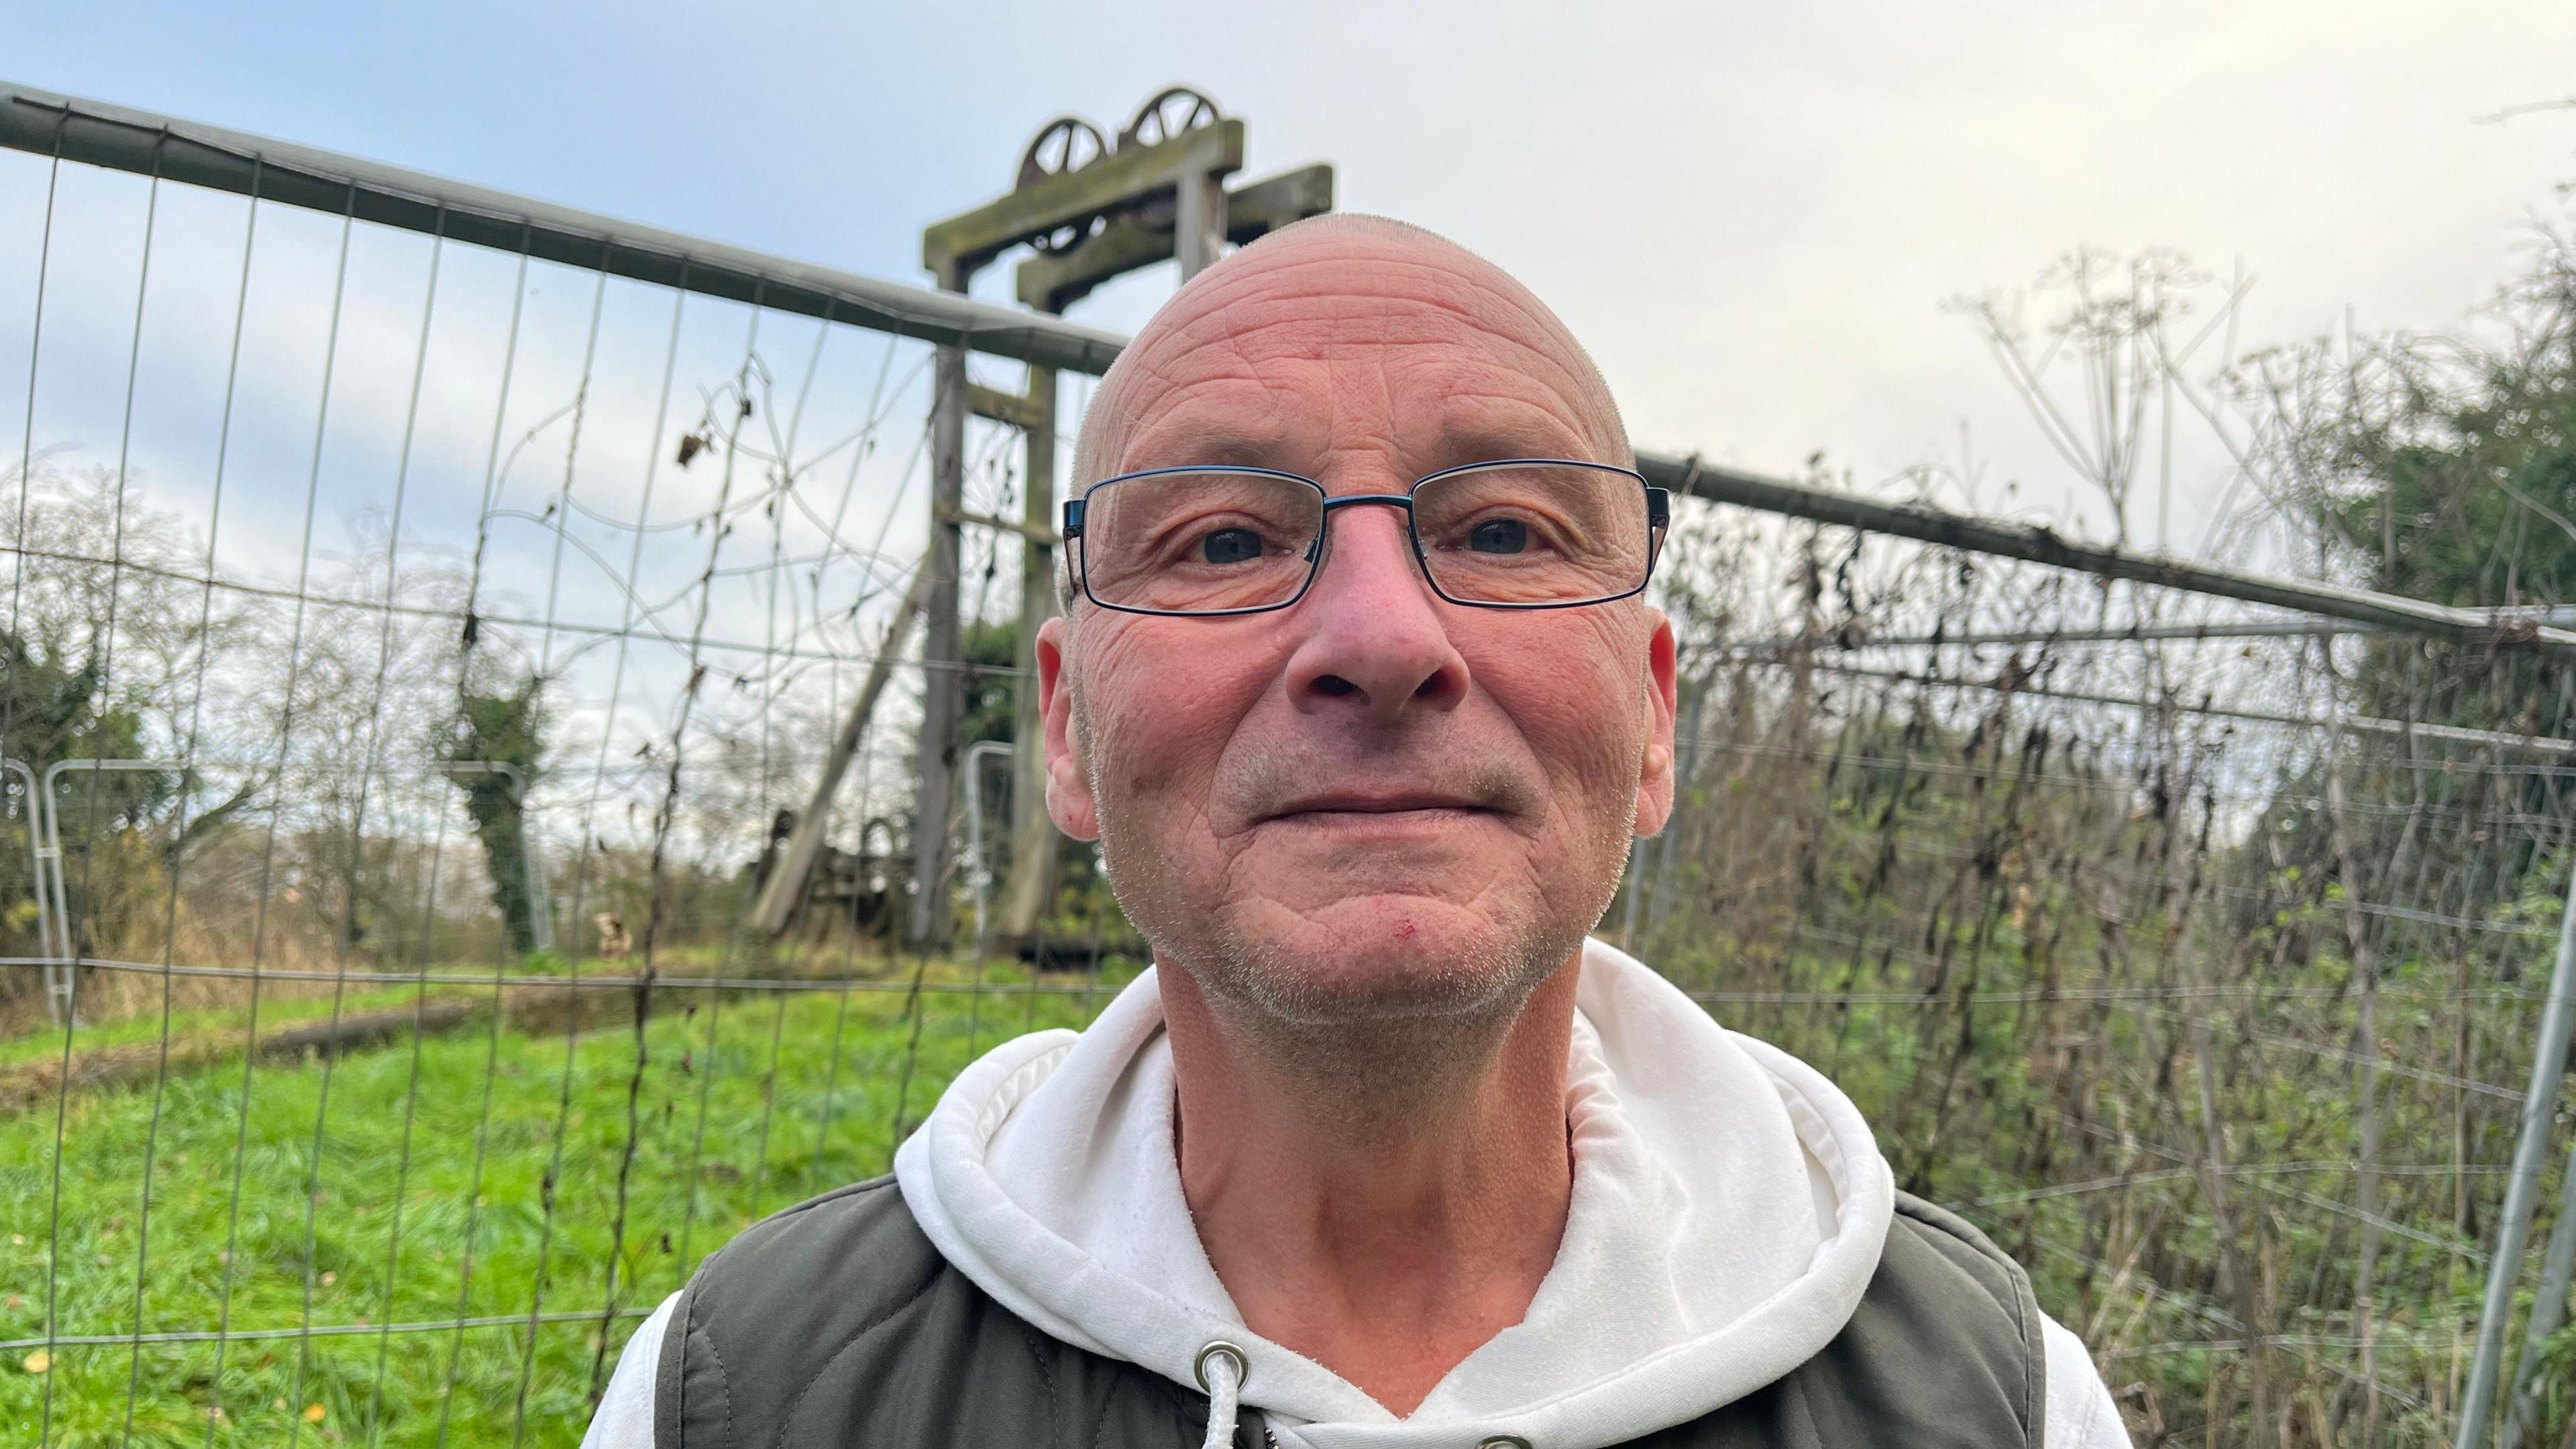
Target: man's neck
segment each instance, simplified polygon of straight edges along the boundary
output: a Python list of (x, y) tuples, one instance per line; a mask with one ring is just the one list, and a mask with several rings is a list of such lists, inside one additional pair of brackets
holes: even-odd
[[(1398, 1414), (1410, 1414), (1452, 1367), (1499, 1331), (1520, 1322), (1555, 1257), (1570, 1201), (1572, 1174), (1564, 1101), (1567, 1055), (1579, 965), (1569, 961), (1501, 1022), (1414, 1022), (1369, 1049), (1440, 1060), (1443, 1065), (1373, 1100), (1364, 1085), (1405, 1074), (1312, 1069), (1316, 1062), (1278, 1060), (1279, 1039), (1235, 1026), (1184, 971), (1166, 968), (1160, 979), (1178, 1086), (1177, 1133), (1183, 1188), (1205, 1250), (1249, 1328), (1328, 1367)], [(1473, 1040), (1435, 1040), (1443, 1031), (1467, 1033)]]

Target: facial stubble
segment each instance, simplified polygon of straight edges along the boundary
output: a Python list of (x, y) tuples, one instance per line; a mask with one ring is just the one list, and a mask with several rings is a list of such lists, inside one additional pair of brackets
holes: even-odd
[[(1271, 933), (1248, 934), (1235, 919), (1193, 905), (1174, 881), (1145, 864), (1155, 857), (1102, 761), (1119, 757), (1116, 738), (1103, 739), (1077, 682), (1067, 679), (1072, 731), (1097, 814), (1103, 869), (1115, 899), (1148, 942), (1160, 967), (1185, 973), (1205, 1000), (1229, 1051), (1249, 1059), (1262, 1076), (1292, 1087), (1325, 1120), (1358, 1133), (1419, 1122), (1495, 1066), (1504, 1039), (1539, 986), (1561, 970), (1576, 969), (1584, 936), (1609, 908), (1621, 871), (1610, 867), (1576, 903), (1537, 899), (1527, 917), (1462, 941), (1435, 958), (1420, 955), (1399, 963), (1320, 962)], [(1634, 823), (1634, 795), (1596, 850), (1613, 860)]]

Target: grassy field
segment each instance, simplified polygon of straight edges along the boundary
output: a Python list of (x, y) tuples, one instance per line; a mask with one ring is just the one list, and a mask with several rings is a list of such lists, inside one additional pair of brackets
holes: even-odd
[[(131, 1086), (73, 1091), (59, 1126), (53, 1101), (0, 1120), (0, 1442), (61, 1445), (574, 1444), (586, 1422), (594, 1385), (637, 1322), (712, 1249), (765, 1212), (887, 1167), (899, 1113), (914, 1123), (972, 1051), (1034, 1026), (1073, 1025), (1109, 996), (1024, 991), (998, 973), (982, 997), (932, 990), (913, 1014), (902, 991), (663, 994), (639, 1052), (631, 1016), (579, 1031), (523, 1031), (487, 1014), (464, 1028), (322, 1060), (245, 1062), (240, 1055)], [(42, 1346), (50, 1276), (57, 1337), (208, 1332), (209, 1341)], [(62, 1052), (57, 1032), (0, 1046), (0, 1066)], [(263, 1013), (263, 1028), (328, 1010), (329, 1002), (300, 998)], [(157, 1034), (158, 1020), (101, 1030), (99, 1043)], [(349, 1010), (407, 1003), (404, 989), (352, 997)], [(181, 1032), (240, 1027), (221, 1013), (199, 1013)], [(602, 1334), (601, 1308), (614, 1300), (621, 1315)]]
[[(605, 992), (577, 1029), (504, 1012), (331, 1058), (243, 1058), (238, 1010), (174, 1014), (170, 1035), (201, 1062), (117, 1087), (80, 1086), (14, 1112), (0, 1107), (0, 1445), (574, 1445), (598, 1383), (635, 1324), (720, 1243), (767, 1211), (884, 1170), (896, 1139), (975, 1052), (1027, 1029), (1083, 1022), (1124, 976), (1033, 989), (1000, 966), (971, 994), (972, 967), (934, 964), (915, 1012), (900, 974), (843, 991), (662, 991), (640, 1054), (624, 992)], [(2104, 998), (1934, 1011), (1885, 967), (1815, 959), (1790, 963), (1783, 979), (1852, 994), (1847, 1002), (1719, 1004), (1718, 1018), (1802, 1055), (1852, 1094), (1906, 1184), (1966, 1212), (2032, 1269), (2041, 1305), (2086, 1335), (2135, 1414), (2192, 1431), (2241, 1361), (2205, 1297), (2164, 1286), (2198, 1282), (2219, 1250), (2188, 1164), (2150, 1149), (2188, 1128), (2149, 1114), (2152, 1094), (2126, 1075), (2177, 1049), (2169, 1023)], [(2284, 1166), (2239, 1180), (2239, 1195), (2270, 1227), (2265, 1270), (2283, 1281), (2336, 1274), (2354, 1252), (2349, 1215), (2306, 1211), (2350, 1173), (2350, 1110), (2339, 1081), (2297, 1073), (2299, 1057), (2246, 1057), (2231, 1087), (2229, 1144), (2241, 1161)], [(2407, 1232), (2379, 1245), (2377, 1274), (2386, 1296), (2377, 1372), (2412, 1398), (2386, 1409), (2389, 1443), (2440, 1443), (2477, 1298), (2476, 1231), (2450, 1225), (2448, 1175), (2393, 1176), (2379, 1202)], [(2390, 970), (2381, 1028), (2399, 1061), (2434, 1060), (2433, 980), (2411, 965)], [(2079, 1041), (2104, 1068), (2098, 1113), (2118, 1134), (2065, 1130), (2070, 1062), (2034, 1051), (2033, 1042)], [(2444, 1147), (2446, 1096), (2429, 1088), (2385, 1101), (2388, 1133), (2428, 1162)], [(2338, 1379), (2338, 1319), (2290, 1319), (2277, 1371)], [(2250, 1023), (2301, 1040), (2338, 1040), (2344, 1003), (2290, 994)], [(75, 1052), (127, 1059), (159, 1039), (158, 1016), (82, 1029)], [(40, 1032), (0, 1044), (0, 1087), (60, 1064), (62, 1035)], [(328, 997), (264, 1002), (261, 1039), (329, 1012)], [(1738, 968), (1674, 952), (1684, 984), (1722, 986)], [(341, 1003), (346, 1014), (404, 1007), (416, 990), (375, 988)], [(205, 1334), (173, 1342), (45, 1344), (49, 1280), (56, 1339)], [(2540, 1442), (2555, 1443), (2569, 1422), (2558, 1394)], [(2551, 1365), (2574, 1362), (2576, 1329), (2560, 1330)], [(2471, 1157), (2494, 1162), (2510, 1142), (2491, 1130)], [(2122, 1196), (2056, 1188), (2135, 1180)]]

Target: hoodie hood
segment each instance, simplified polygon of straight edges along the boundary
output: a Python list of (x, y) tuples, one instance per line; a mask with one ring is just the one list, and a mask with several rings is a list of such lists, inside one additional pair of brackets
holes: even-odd
[(1281, 1445), (1328, 1449), (1453, 1449), (1514, 1435), (1541, 1449), (1581, 1449), (1624, 1442), (1700, 1416), (1772, 1382), (1820, 1350), (1846, 1323), (1876, 1268), (1893, 1209), (1893, 1178), (1855, 1107), (1819, 1074), (1778, 1050), (1725, 1029), (1666, 980), (1595, 940), (1584, 947), (1566, 1091), (1574, 1170), (1568, 1217), (1556, 1258), (1523, 1318), (1458, 1363), (1411, 1416), (1400, 1418), (1328, 1369), (1247, 1329), (1201, 1247), (1180, 1183), (1173, 1128), (1175, 1085), (1154, 970), (1133, 981), (1087, 1030), (1038, 1032), (998, 1047), (960, 1075), (895, 1159), (905, 1203), (939, 1251), (982, 1290), (1035, 1327), (1071, 1345), (1137, 1364), (1196, 1392), (1200, 1352), (1217, 1341), (1242, 1348), (1241, 1403), (1263, 1413)]

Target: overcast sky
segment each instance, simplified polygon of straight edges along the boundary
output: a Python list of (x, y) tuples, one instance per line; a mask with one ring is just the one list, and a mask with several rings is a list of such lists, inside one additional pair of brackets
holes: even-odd
[[(2176, 247), (2223, 276), (2240, 262), (2257, 279), (2238, 330), (2244, 346), (2301, 340), (2355, 319), (2362, 328), (2450, 328), (2506, 276), (2529, 225), (2566, 207), (2555, 185), (2576, 175), (2576, 111), (2479, 125), (2499, 108), (2576, 95), (2576, 9), (2561, 1), (1845, 6), (1825, 20), (1778, 5), (1140, 4), (869, 6), (460, 4), (431, 6), (129, 4), (11, 7), (0, 21), (0, 69), (11, 80), (334, 148), (789, 255), (917, 281), (919, 228), (1005, 189), (1028, 133), (1067, 109), (1115, 127), (1141, 98), (1174, 80), (1196, 84), (1250, 124), (1251, 174), (1330, 159), (1344, 208), (1388, 212), (1444, 231), (1518, 273), (1563, 313), (1609, 373), (1639, 444), (1788, 472), (1820, 448), (1869, 486), (1926, 459), (1979, 461), (1985, 506), (2064, 517), (2072, 486), (1948, 297), (2018, 286), (2069, 247)], [(2184, 440), (2173, 535), (2188, 550), (2224, 477), (2215, 450)], [(1171, 284), (1167, 273), (1131, 281), (1076, 315), (1131, 329)]]

